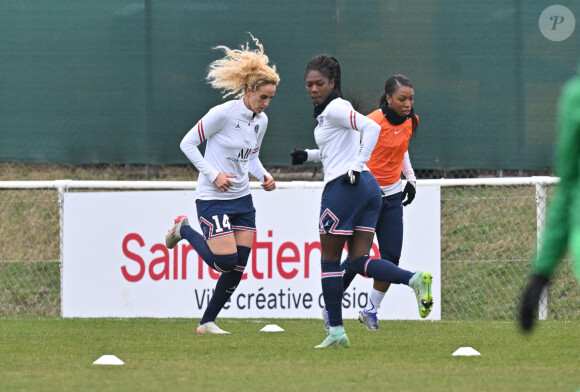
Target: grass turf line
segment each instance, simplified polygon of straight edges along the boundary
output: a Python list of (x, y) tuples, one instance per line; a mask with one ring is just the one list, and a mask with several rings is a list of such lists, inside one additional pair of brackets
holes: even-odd
[[(195, 335), (196, 320), (174, 319), (18, 319), (0, 319), (0, 391), (149, 391), (224, 390), (251, 391), (259, 390), (282, 391), (318, 390), (323, 391), (363, 390), (430, 391), (544, 391), (551, 390), (574, 391), (580, 386), (580, 376), (577, 372), (579, 356), (580, 322), (542, 321), (532, 335), (522, 335), (513, 322), (496, 321), (458, 322), (379, 321), (380, 331), (370, 332), (355, 320), (346, 320), (345, 324), (352, 346), (347, 349), (316, 350), (312, 348), (326, 337), (320, 320), (274, 319), (270, 320), (222, 319), (217, 325), (233, 333), (229, 335)], [(104, 354), (114, 354), (126, 363), (122, 366), (100, 366), (91, 364)], [(452, 353), (461, 346), (471, 346), (483, 355), (476, 357), (452, 357)], [(259, 332), (262, 327), (273, 322), (286, 330), (281, 333)]]

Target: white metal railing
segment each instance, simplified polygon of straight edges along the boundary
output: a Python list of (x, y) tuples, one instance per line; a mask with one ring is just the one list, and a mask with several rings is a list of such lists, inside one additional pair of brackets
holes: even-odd
[[(52, 181), (4, 181), (0, 182), (0, 189), (117, 189), (171, 189), (188, 190), (195, 189), (197, 183), (194, 181), (96, 181), (74, 180), (56, 180)], [(490, 178), (462, 179), (430, 179), (417, 181), (417, 186), (439, 186), (443, 187), (458, 186), (479, 186), (488, 185), (492, 186), (513, 185), (533, 185), (541, 187), (547, 185), (553, 185), (559, 181), (558, 177), (538, 176), (536, 177)], [(283, 182), (277, 182), (277, 187), (281, 189), (300, 188), (320, 188), (324, 185), (322, 181), (291, 181)], [(250, 187), (253, 189), (260, 189), (260, 182), (250, 182)]]

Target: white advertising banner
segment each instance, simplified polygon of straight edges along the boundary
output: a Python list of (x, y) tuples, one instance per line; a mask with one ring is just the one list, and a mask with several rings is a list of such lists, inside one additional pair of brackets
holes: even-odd
[[(194, 200), (194, 191), (133, 191), (129, 192), (106, 192), (66, 193), (64, 197), (62, 317), (112, 317), (201, 318), (219, 275), (206, 265), (184, 239), (172, 250), (165, 247), (165, 235), (176, 216), (186, 214), (193, 229), (199, 230)], [(273, 193), (254, 188), (252, 194), (257, 213), (257, 231), (256, 240), (242, 281), (218, 317), (241, 318), (320, 318), (323, 304), (320, 276), (320, 247), (318, 231), (318, 216), (322, 189), (277, 189)], [(428, 270), (433, 274), (434, 307), (427, 320), (439, 320), (441, 316), (440, 253), (440, 187), (419, 187), (414, 203), (404, 208), (404, 241), (400, 267), (411, 271)], [(379, 319), (421, 320), (413, 291), (406, 285), (392, 285), (382, 304)], [(361, 307), (366, 305), (373, 280), (357, 276), (343, 297), (343, 318), (356, 318)], [(378, 257), (378, 248), (375, 243), (370, 257)]]

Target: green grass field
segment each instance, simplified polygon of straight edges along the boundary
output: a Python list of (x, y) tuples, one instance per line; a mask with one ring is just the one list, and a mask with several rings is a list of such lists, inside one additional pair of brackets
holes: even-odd
[[(19, 319), (0, 319), (0, 391), (308, 391), (526, 391), (577, 391), (580, 386), (580, 321), (545, 321), (530, 335), (522, 335), (513, 321), (457, 322), (380, 321), (378, 332), (368, 331), (355, 320), (347, 320), (345, 325), (351, 341), (351, 348), (317, 350), (312, 348), (326, 337), (320, 320), (273, 319), (249, 320), (227, 319), (219, 320), (219, 326), (233, 333), (229, 335), (195, 335), (196, 320), (118, 319)], [(126, 363), (122, 366), (92, 365), (94, 361), (104, 354), (114, 354)], [(462, 346), (470, 346), (480, 352), (481, 356), (456, 358), (451, 354)], [(272, 323), (282, 326), (286, 332), (272, 333), (259, 332), (262, 327)]]

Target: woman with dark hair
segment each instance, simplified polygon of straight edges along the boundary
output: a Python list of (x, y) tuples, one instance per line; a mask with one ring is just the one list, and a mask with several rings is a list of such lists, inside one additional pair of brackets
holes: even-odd
[[(416, 179), (408, 153), (409, 141), (418, 127), (418, 118), (414, 111), (414, 89), (409, 79), (403, 75), (397, 74), (387, 79), (384, 87), (384, 91), (379, 100), (379, 108), (367, 116), (381, 126), (381, 131), (376, 145), (367, 164), (368, 168), (377, 180), (381, 188), (382, 198), (382, 206), (376, 228), (376, 233), (381, 258), (389, 261), (398, 266), (401, 255), (403, 239), (403, 206), (407, 206), (414, 200), (416, 193)], [(359, 311), (359, 321), (365, 324), (369, 330), (378, 330), (377, 314), (382, 301), (391, 284), (375, 280), (366, 308)], [(343, 278), (344, 288), (348, 287), (356, 275), (353, 271), (348, 270), (344, 261), (342, 269), (346, 271)], [(404, 189), (402, 184), (401, 173), (406, 177), (406, 183)], [(420, 315), (426, 318), (432, 308), (426, 308), (426, 313)]]
[(350, 103), (342, 98), (340, 65), (337, 59), (324, 53), (308, 61), (305, 71), (306, 89), (314, 105), (314, 117), (318, 120), (314, 133), (318, 149), (291, 151), (292, 164), (296, 165), (309, 161), (322, 161), (325, 187), (323, 191), (319, 219), (319, 228), (321, 247), (321, 280), (325, 309), (323, 313), (327, 322), (328, 337), (315, 348), (347, 347), (351, 344), (343, 326), (342, 313), (343, 280), (340, 263), (343, 249), (346, 242), (350, 258), (346, 267), (356, 273), (386, 282), (409, 285), (415, 292), (418, 301), (420, 314), (432, 306), (431, 284), (432, 278), (429, 272), (413, 273), (399, 268), (391, 262), (380, 259), (370, 259), (369, 254), (373, 241), (376, 223), (381, 207), (381, 189), (366, 165), (378, 139), (380, 127), (377, 123), (355, 111)]

